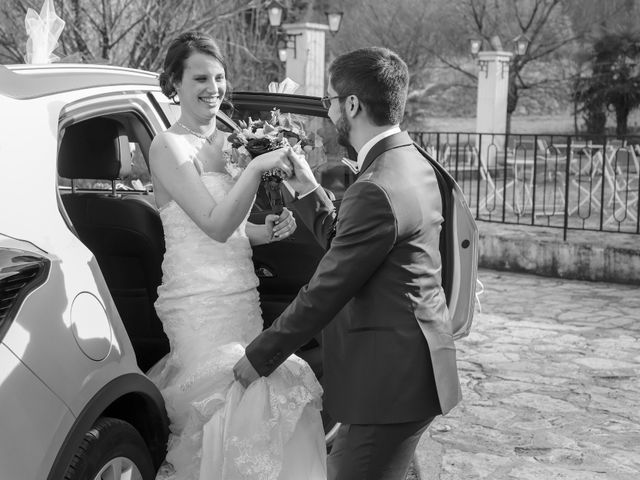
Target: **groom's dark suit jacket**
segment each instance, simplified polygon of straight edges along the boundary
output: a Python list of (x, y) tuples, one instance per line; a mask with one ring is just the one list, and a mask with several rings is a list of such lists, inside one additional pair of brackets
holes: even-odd
[(322, 188), (294, 202), (292, 208), (328, 250), (310, 281), (271, 327), (262, 332), (246, 349), (247, 358), (261, 375), (267, 376), (294, 351), (323, 329), (325, 407), (335, 420), (349, 424), (388, 424), (422, 420), (450, 410), (461, 398), (456, 362), (456, 354), (445, 296), (441, 286), (441, 261), (439, 251), (439, 237), (442, 219), (442, 204), (436, 177), (431, 166), (419, 152), (405, 131), (380, 140), (368, 153), (359, 176), (344, 194), (338, 217)]

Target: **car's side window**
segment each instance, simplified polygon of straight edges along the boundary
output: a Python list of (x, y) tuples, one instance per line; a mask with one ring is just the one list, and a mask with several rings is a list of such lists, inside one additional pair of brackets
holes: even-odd
[[(115, 190), (152, 191), (151, 177), (140, 146), (137, 142), (129, 142), (130, 158), (129, 167), (124, 166), (120, 173), (119, 178), (115, 180)], [(74, 187), (78, 190), (111, 190), (112, 186), (111, 182), (105, 179), (74, 179)], [(72, 179), (66, 178), (59, 176), (59, 186), (71, 188)]]
[[(59, 188), (62, 194), (70, 192), (72, 188), (77, 192), (103, 192), (110, 191), (147, 193), (152, 191), (152, 182), (146, 159), (151, 138), (141, 119), (134, 112), (123, 112), (81, 120), (60, 130), (60, 145), (58, 162)], [(95, 145), (102, 145), (97, 150)]]
[(141, 191), (152, 191), (152, 185), (151, 177), (141, 145), (137, 142), (129, 142), (129, 145), (131, 153), (131, 168), (129, 172), (124, 174), (121, 179), (116, 185), (116, 189), (127, 189)]

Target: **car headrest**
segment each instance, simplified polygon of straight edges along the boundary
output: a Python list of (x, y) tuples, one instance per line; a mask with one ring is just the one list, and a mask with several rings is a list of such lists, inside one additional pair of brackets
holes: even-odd
[(128, 138), (122, 124), (112, 119), (106, 118), (93, 118), (67, 127), (62, 138), (58, 158), (58, 172), (61, 177), (72, 179), (97, 179), (114, 180), (119, 178), (123, 166), (129, 167), (131, 160)]

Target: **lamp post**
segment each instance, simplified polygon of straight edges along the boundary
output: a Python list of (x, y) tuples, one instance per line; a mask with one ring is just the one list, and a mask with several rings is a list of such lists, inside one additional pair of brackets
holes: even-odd
[(333, 12), (324, 12), (327, 18), (329, 30), (333, 36), (339, 31), (344, 13), (340, 11), (335, 11)]
[[(507, 51), (502, 48), (502, 44), (498, 36), (491, 37), (490, 44), (493, 50), (482, 50), (482, 40), (470, 39), (470, 53), (477, 59), (478, 69), (478, 86), (476, 128), (476, 133), (499, 134), (492, 137), (490, 142), (486, 140), (482, 143), (479, 135), (478, 142), (482, 147), (480, 154), (484, 156), (489, 166), (495, 162), (496, 151), (504, 147), (504, 134), (508, 133), (509, 127), (507, 116), (510, 84), (511, 80), (510, 67), (513, 57), (525, 55), (528, 47), (528, 40), (525, 35), (520, 35), (513, 40), (513, 51)], [(491, 150), (487, 150), (488, 142), (494, 146)]]
[(278, 33), (277, 47), (278, 57), (281, 62), (286, 62), (288, 55), (288, 50), (292, 49), (294, 58), (297, 58), (296, 39), (302, 33), (290, 34), (282, 30), (282, 22), (285, 12), (284, 6), (276, 0), (272, 0), (267, 6), (268, 18), (270, 26), (276, 29)]
[(324, 94), (325, 58), (325, 32), (328, 31), (335, 35), (341, 27), (343, 12), (325, 12), (327, 19), (327, 24), (310, 23), (283, 24), (283, 20), (286, 16), (286, 11), (284, 6), (276, 0), (272, 1), (266, 5), (270, 26), (278, 31), (277, 50), (279, 60), (286, 65), (286, 76), (299, 83), (303, 94), (320, 96)]
[(514, 45), (514, 53), (518, 56), (524, 56), (528, 49), (529, 43), (529, 39), (523, 34), (516, 36), (512, 41)]

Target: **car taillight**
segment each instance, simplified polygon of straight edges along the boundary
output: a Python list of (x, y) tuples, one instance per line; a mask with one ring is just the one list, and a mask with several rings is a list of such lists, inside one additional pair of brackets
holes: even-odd
[(0, 341), (2, 340), (25, 297), (32, 291), (43, 283), (47, 276), (49, 268), (49, 260), (33, 253), (14, 249), (0, 248)]

